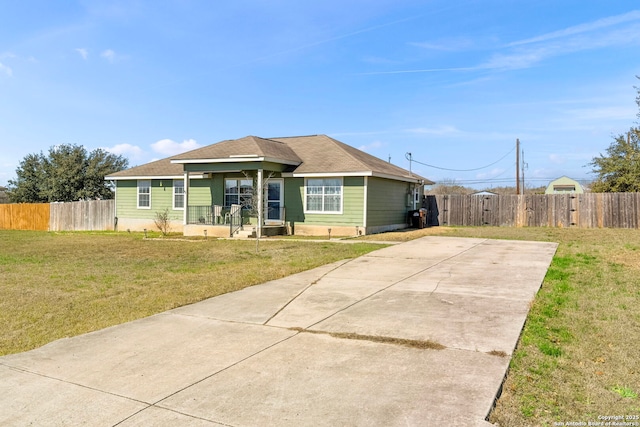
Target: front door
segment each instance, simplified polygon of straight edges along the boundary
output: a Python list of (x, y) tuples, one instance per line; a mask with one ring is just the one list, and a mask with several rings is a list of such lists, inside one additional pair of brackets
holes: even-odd
[(284, 183), (284, 179), (269, 179), (267, 183), (266, 193), (265, 214), (264, 212), (265, 224), (282, 224), (283, 220), (284, 210), (283, 189)]

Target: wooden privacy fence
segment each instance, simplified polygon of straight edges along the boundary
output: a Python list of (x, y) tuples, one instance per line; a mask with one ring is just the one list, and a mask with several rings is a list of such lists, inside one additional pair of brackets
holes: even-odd
[(422, 204), (428, 211), (428, 225), (474, 226), (489, 225), (493, 226), (538, 227), (623, 228), (640, 228), (640, 193), (587, 193), (581, 194), (526, 195), (491, 195), (487, 196), (471, 195), (448, 195), (426, 196)]
[(50, 205), (46, 203), (38, 204), (0, 204), (0, 230), (38, 230), (45, 231), (49, 229), (50, 209)]
[(52, 231), (113, 231), (115, 226), (115, 200), (96, 200), (94, 201), (85, 201), (66, 203), (52, 203), (49, 230)]
[(115, 200), (97, 200), (95, 201), (83, 201), (66, 203), (38, 204), (0, 204), (0, 229), (13, 230), (71, 231), (110, 231), (115, 229)]

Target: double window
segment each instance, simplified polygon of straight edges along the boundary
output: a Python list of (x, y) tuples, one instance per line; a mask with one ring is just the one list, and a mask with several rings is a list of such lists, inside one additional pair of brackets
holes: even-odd
[(151, 180), (137, 180), (137, 207), (140, 209), (151, 209)]
[(253, 179), (225, 179), (225, 197), (224, 202), (225, 206), (230, 206), (234, 204), (239, 204), (246, 208), (251, 208), (252, 204), (253, 188)]
[(306, 207), (305, 211), (311, 213), (342, 213), (342, 178), (307, 178), (305, 184), (305, 201)]
[(173, 209), (176, 210), (184, 209), (185, 203), (185, 195), (184, 180), (173, 180)]

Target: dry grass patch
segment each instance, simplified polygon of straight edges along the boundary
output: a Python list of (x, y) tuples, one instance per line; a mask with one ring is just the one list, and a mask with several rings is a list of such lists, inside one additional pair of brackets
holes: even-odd
[(436, 342), (429, 340), (415, 340), (373, 335), (365, 335), (354, 333), (349, 333), (333, 332), (313, 330), (304, 329), (304, 328), (295, 327), (290, 329), (298, 332), (315, 334), (328, 335), (332, 337), (341, 339), (358, 340), (389, 344), (399, 345), (407, 347), (421, 349), (442, 350), (446, 348), (446, 347)]
[(346, 258), (354, 258), (382, 246), (370, 244), (345, 245), (336, 243), (264, 241), (256, 254), (254, 241), (146, 239), (140, 234), (114, 233), (60, 233), (0, 231), (0, 355), (28, 350), (60, 338), (76, 335), (147, 316), (214, 296), (285, 276)]
[(447, 227), (428, 227), (430, 228), (418, 229), (407, 229), (396, 231), (377, 234), (372, 234), (364, 236), (358, 237), (357, 240), (368, 241), (366, 240), (375, 241), (384, 241), (403, 242), (430, 235), (444, 235), (449, 234), (455, 229)]

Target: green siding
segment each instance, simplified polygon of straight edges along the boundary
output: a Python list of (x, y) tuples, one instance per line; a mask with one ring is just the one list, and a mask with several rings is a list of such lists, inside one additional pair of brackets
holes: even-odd
[[(151, 209), (137, 209), (137, 180), (116, 180), (117, 192), (116, 215), (121, 218), (154, 219), (157, 212), (161, 212), (168, 208), (172, 219), (182, 219), (184, 214), (182, 209), (173, 210), (173, 180), (155, 180), (151, 181)], [(224, 205), (224, 178), (247, 178), (243, 173), (235, 173), (215, 173), (211, 178), (191, 179), (188, 194), (188, 206), (210, 206), (215, 204)], [(264, 171), (265, 180), (269, 175), (270, 171)], [(279, 177), (281, 173), (275, 173), (273, 177)]]
[(301, 223), (305, 221), (303, 210), (304, 184), (304, 178), (286, 178), (284, 181), (284, 194), (285, 216), (286, 221), (293, 222), (299, 222)]
[[(580, 183), (568, 177), (564, 176), (552, 181), (551, 181), (545, 191), (545, 194), (565, 194), (570, 193), (581, 194), (585, 193)], [(564, 186), (565, 188), (559, 190), (554, 188), (554, 186)], [(575, 187), (573, 191), (566, 187), (571, 187), (571, 186)]]
[[(311, 225), (364, 226), (364, 177), (343, 177), (343, 214), (316, 214), (304, 213), (304, 178), (285, 178), (284, 183), (284, 202), (286, 210), (286, 221)], [(410, 184), (386, 179), (369, 177), (367, 185), (367, 226), (380, 226), (405, 223), (408, 209), (407, 204), (407, 192)], [(161, 212), (168, 208), (173, 219), (183, 219), (183, 210), (173, 210), (173, 180), (151, 180), (151, 209), (137, 209), (137, 180), (120, 180), (116, 182), (117, 188), (116, 216), (123, 218), (153, 219), (157, 212)], [(224, 203), (224, 179), (234, 177), (243, 178), (245, 175), (233, 173), (225, 174), (219, 173), (210, 178), (191, 180), (188, 197), (188, 206), (207, 206)], [(269, 174), (265, 171), (265, 178)]]
[[(141, 210), (137, 209), (137, 180), (125, 181), (120, 181), (116, 181), (116, 217), (136, 218), (141, 217)], [(147, 218), (144, 214), (143, 218)]]
[(285, 179), (285, 196), (286, 220), (301, 223), (308, 225), (362, 226), (364, 220), (363, 216), (364, 192), (364, 177), (344, 177), (343, 182), (343, 210), (342, 214), (316, 214), (304, 213), (304, 199), (305, 195), (304, 182), (304, 178), (291, 178)]
[(382, 178), (370, 177), (367, 185), (368, 189), (367, 196), (367, 226), (371, 227), (405, 223), (407, 219), (407, 213), (412, 207), (407, 205), (408, 199), (409, 184), (404, 182), (396, 181)]
[(116, 181), (117, 191), (116, 216), (123, 218), (150, 219), (154, 219), (156, 214), (163, 211), (168, 208), (171, 219), (183, 219), (183, 209), (173, 210), (173, 180), (151, 180), (151, 209), (137, 209), (137, 180), (126, 181)]
[(214, 187), (211, 185), (215, 183), (215, 178), (210, 179), (195, 179), (191, 181), (188, 197), (189, 201), (188, 206), (212, 206)]

